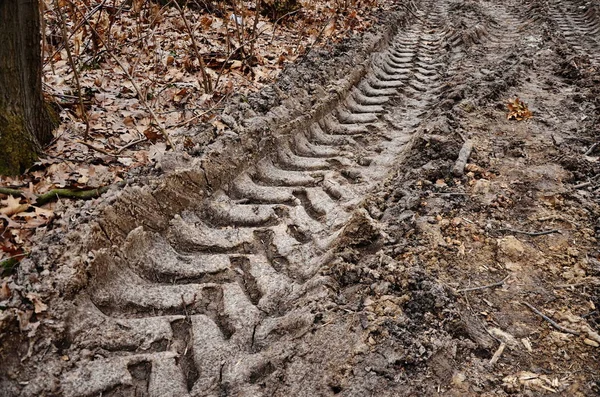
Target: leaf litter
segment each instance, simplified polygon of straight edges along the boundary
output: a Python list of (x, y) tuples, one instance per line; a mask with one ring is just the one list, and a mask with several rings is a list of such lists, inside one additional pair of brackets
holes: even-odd
[[(43, 88), (45, 97), (59, 115), (61, 122), (43, 156), (24, 175), (0, 178), (0, 271), (3, 299), (11, 294), (10, 281), (18, 263), (29, 255), (32, 236), (45, 231), (64, 208), (58, 196), (43, 205), (36, 202), (40, 196), (60, 188), (77, 192), (121, 184), (132, 169), (152, 165), (170, 148), (161, 126), (172, 136), (175, 148), (185, 150), (194, 147), (195, 124), (202, 123), (212, 127), (214, 136), (225, 133), (228, 127), (218, 116), (224, 101), (233, 93), (250, 94), (273, 82), (285, 66), (298, 60), (314, 46), (326, 46), (363, 31), (372, 26), (376, 14), (390, 5), (385, 0), (357, 0), (343, 5), (337, 1), (300, 0), (294, 10), (283, 15), (263, 13), (255, 2), (185, 2), (179, 10), (170, 2), (160, 4), (144, 0), (130, 2), (78, 0), (43, 0), (42, 5)], [(29, 310), (18, 312), (22, 330), (30, 330), (31, 315), (45, 311), (40, 299), (27, 297), (35, 305), (35, 313)], [(75, 68), (70, 64), (66, 44), (74, 59)], [(212, 91), (206, 89), (205, 79), (210, 79)], [(65, 18), (66, 40), (61, 29)]]

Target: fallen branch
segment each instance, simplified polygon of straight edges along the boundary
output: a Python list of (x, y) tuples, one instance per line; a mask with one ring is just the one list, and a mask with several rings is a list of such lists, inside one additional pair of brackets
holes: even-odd
[(580, 333), (576, 331), (563, 327), (547, 316), (545, 315), (533, 306), (526, 302), (521, 302), (536, 314), (543, 318), (546, 321), (560, 332), (567, 333), (578, 336), (580, 335)]
[(89, 137), (90, 125), (87, 113), (84, 104), (81, 87), (79, 75), (68, 41), (65, 17), (63, 13), (58, 0), (54, 0), (55, 7), (58, 14), (60, 18), (61, 26), (61, 30), (66, 51), (68, 60), (71, 68), (73, 72), (74, 78), (76, 85), (80, 110), (80, 115), (84, 122), (86, 126), (86, 130), (84, 135), (85, 139)]
[(115, 155), (109, 152), (104, 149), (97, 147), (92, 144), (82, 140), (76, 140), (76, 143), (82, 144), (93, 150), (97, 151), (103, 154), (116, 157)]
[(23, 197), (23, 194), (21, 190), (17, 189), (0, 187), (0, 194), (9, 195), (11, 195), (17, 197)]
[(598, 146), (600, 143), (600, 142), (597, 142), (592, 145), (591, 146), (591, 147), (583, 154), (587, 156), (591, 155)]
[(471, 140), (467, 140), (463, 145), (459, 153), (458, 159), (457, 159), (452, 171), (453, 174), (458, 177), (464, 175), (464, 169), (471, 155), (473, 147), (473, 143)]
[(206, 94), (207, 93), (212, 93), (213, 89), (211, 80), (209, 76), (206, 71), (206, 66), (203, 58), (200, 54), (198, 47), (195, 40), (193, 32), (188, 22), (184, 12), (180, 5), (179, 5), (178, 1), (174, 1), (174, 4), (177, 9), (178, 10), (183, 21), (191, 41), (192, 47), (200, 65), (200, 69), (202, 77), (202, 83)]
[(501, 229), (498, 231), (503, 232), (509, 232), (526, 235), (531, 236), (539, 236), (552, 234), (556, 233), (561, 234), (560, 230), (555, 229), (537, 232), (530, 232), (513, 229), (505, 228), (506, 229)]
[(456, 290), (457, 293), (464, 292), (474, 291), (479, 290), (496, 287), (497, 286), (502, 286), (504, 283), (509, 277), (510, 276), (506, 276), (505, 278), (498, 282), (491, 284), (477, 287), (463, 288), (465, 289)]
[[(81, 190), (65, 188), (55, 189), (51, 190), (48, 192), (40, 195), (36, 195), (35, 203), (32, 203), (40, 206), (58, 199), (62, 198), (79, 199), (86, 200), (99, 197), (113, 187), (124, 187), (126, 183), (125, 181), (118, 182), (120, 183), (93, 189)], [(4, 188), (0, 188), (0, 193), (17, 197), (25, 197), (23, 192), (17, 189)]]
[(121, 147), (117, 150), (117, 154), (119, 154), (126, 149), (127, 149), (138, 144), (143, 142), (147, 140), (147, 138), (145, 137), (143, 138), (142, 138), (132, 141)]

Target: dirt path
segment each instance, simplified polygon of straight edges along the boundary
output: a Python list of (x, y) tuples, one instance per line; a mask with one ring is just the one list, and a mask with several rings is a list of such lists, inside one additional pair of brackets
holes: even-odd
[[(116, 222), (99, 222), (99, 229), (113, 244), (93, 250), (86, 289), (76, 295), (61, 339), (30, 359), (44, 364), (34, 379), (8, 371), (5, 395), (124, 396), (482, 396), (523, 395), (591, 396), (599, 394), (600, 348), (598, 301), (600, 266), (596, 238), (598, 207), (596, 144), (599, 130), (600, 3), (580, 1), (507, 1), (421, 1), (386, 49), (374, 55), (365, 76), (331, 110), (287, 136), (276, 137), (275, 150), (238, 174), (158, 228), (150, 207), (121, 242), (109, 228)], [(506, 102), (518, 95), (529, 105), (534, 117), (527, 121), (506, 120)], [(466, 140), (474, 147), (465, 172), (453, 174), (453, 167)], [(555, 329), (536, 310), (555, 321)], [(14, 363), (6, 348), (1, 357)]]

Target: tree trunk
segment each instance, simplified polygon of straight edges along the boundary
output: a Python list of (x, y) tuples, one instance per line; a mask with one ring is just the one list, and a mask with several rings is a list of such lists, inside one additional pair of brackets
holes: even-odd
[(34, 162), (41, 151), (42, 145), (48, 143), (52, 138), (52, 131), (56, 124), (56, 119), (48, 106), (44, 103), (42, 91), (42, 62), (41, 53), (40, 14), (38, 0), (0, 0), (0, 166), (0, 175), (14, 175), (22, 172)]

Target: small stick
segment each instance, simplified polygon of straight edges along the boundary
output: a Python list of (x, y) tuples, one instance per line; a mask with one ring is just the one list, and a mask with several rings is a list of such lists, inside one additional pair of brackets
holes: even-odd
[(65, 43), (65, 47), (69, 63), (73, 72), (77, 90), (80, 110), (81, 116), (86, 126), (86, 130), (84, 136), (85, 138), (89, 138), (90, 126), (82, 95), (82, 91), (78, 72), (68, 41), (67, 43), (68, 37), (66, 27), (66, 23), (64, 15), (60, 7), (58, 0), (55, 0), (55, 6), (59, 15), (61, 23), (61, 28), (63, 39)]
[(457, 293), (464, 292), (474, 291), (479, 290), (496, 287), (497, 286), (502, 286), (504, 283), (509, 277), (510, 276), (506, 276), (505, 278), (498, 282), (491, 284), (477, 287), (463, 288), (465, 289), (456, 290)]
[(489, 363), (490, 365), (494, 365), (498, 361), (506, 347), (506, 343), (505, 342), (501, 342), (500, 345), (494, 354)]
[(200, 70), (201, 72), (203, 85), (206, 93), (210, 93), (213, 91), (212, 82), (209, 75), (207, 73), (205, 63), (202, 56), (201, 56), (197, 45), (194, 36), (193, 32), (188, 22), (184, 12), (180, 5), (179, 6), (178, 1), (174, 1), (175, 6), (179, 12), (190, 37), (192, 47), (197, 58), (200, 64)]
[(547, 316), (545, 315), (533, 306), (530, 304), (526, 302), (521, 302), (536, 314), (543, 318), (546, 321), (552, 326), (561, 332), (567, 333), (578, 336), (580, 335), (580, 333), (576, 331), (563, 327)]
[[(170, 138), (170, 136), (162, 124), (158, 119), (153, 109), (148, 104), (130, 72), (127, 69), (120, 59), (111, 51), (107, 50), (107, 52), (113, 59), (115, 61), (131, 83), (137, 95), (138, 99), (141, 103), (146, 109), (156, 124), (156, 126), (167, 142), (172, 149), (176, 149)], [(98, 39), (102, 45), (107, 49), (105, 42), (93, 26), (86, 20), (87, 25), (93, 33), (97, 35)], [(79, 13), (84, 14), (77, 8), (76, 8)]]
[(593, 182), (586, 182), (573, 186), (573, 189), (579, 189), (587, 187), (593, 184), (591, 183)]
[(583, 154), (587, 156), (589, 155), (597, 148), (600, 143), (600, 142), (596, 142)]
[[(319, 33), (313, 43), (309, 45), (299, 62), (300, 63), (305, 59), (306, 59), (315, 45), (319, 42), (327, 27), (330, 23), (335, 17), (337, 15), (333, 14), (327, 21), (324, 25)], [(296, 49), (295, 53), (297, 51), (297, 47)]]
[(169, 126), (169, 128), (177, 128), (186, 125), (191, 122), (205, 115), (214, 111), (218, 106), (227, 96), (223, 96), (214, 106), (207, 110), (194, 116), (187, 120), (185, 120), (179, 123), (172, 126)]
[(128, 143), (118, 149), (117, 154), (119, 154), (126, 149), (136, 145), (139, 143), (146, 141), (148, 139), (145, 137), (143, 138), (141, 138)]
[(92, 144), (82, 140), (77, 140), (74, 142), (81, 144), (82, 144), (94, 150), (109, 156), (115, 156), (115, 155), (109, 152), (104, 149), (97, 147)]
[(472, 152), (473, 144), (472, 140), (466, 140), (463, 145), (459, 153), (458, 159), (457, 159), (452, 171), (453, 174), (458, 177), (464, 175), (464, 169), (469, 158)]
[(530, 232), (513, 229), (505, 228), (506, 229), (501, 229), (498, 231), (503, 232), (509, 232), (527, 235), (530, 236), (539, 236), (552, 234), (556, 233), (561, 234), (560, 230), (555, 229), (537, 232)]

